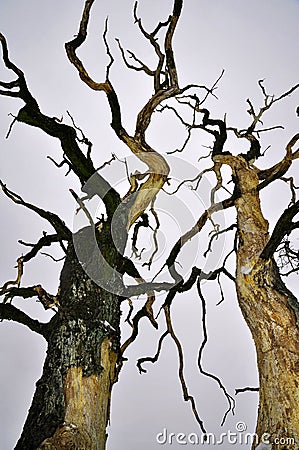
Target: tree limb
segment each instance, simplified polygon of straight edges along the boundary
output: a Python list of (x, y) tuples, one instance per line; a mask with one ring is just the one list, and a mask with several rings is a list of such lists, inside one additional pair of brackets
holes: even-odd
[[(8, 287), (8, 283), (4, 283), (6, 284), (0, 289), (0, 296), (5, 295), (3, 303), (5, 304), (9, 301), (16, 297), (21, 297), (24, 299), (28, 298), (37, 297), (43, 306), (45, 310), (51, 309), (55, 307), (60, 307), (59, 300), (59, 290), (56, 296), (48, 293), (40, 284), (35, 286), (27, 287)], [(11, 284), (15, 284), (17, 283), (8, 282)]]
[(192, 411), (195, 418), (202, 432), (206, 434), (205, 426), (198, 413), (195, 402), (194, 397), (189, 394), (184, 375), (184, 356), (182, 347), (180, 342), (174, 331), (172, 324), (169, 305), (165, 305), (164, 310), (167, 325), (167, 329), (176, 346), (178, 354), (179, 362), (178, 374), (183, 394), (184, 401), (190, 402)]
[(198, 354), (198, 366), (200, 373), (207, 377), (211, 378), (216, 381), (219, 387), (223, 392), (227, 400), (228, 404), (228, 408), (224, 415), (221, 425), (224, 424), (227, 416), (230, 411), (234, 414), (235, 400), (228, 393), (225, 387), (219, 378), (219, 377), (204, 370), (202, 366), (202, 355), (205, 347), (207, 343), (208, 339), (206, 320), (206, 303), (204, 297), (202, 293), (200, 284), (201, 280), (198, 277), (197, 284), (197, 288), (199, 296), (201, 300), (202, 306), (202, 320), (203, 336), (203, 340), (199, 349)]
[(56, 214), (38, 207), (27, 202), (22, 199), (23, 198), (6, 187), (2, 180), (0, 180), (0, 185), (5, 195), (9, 198), (15, 203), (24, 206), (29, 209), (33, 211), (46, 220), (51, 224), (57, 233), (60, 239), (70, 240), (72, 235), (70, 231), (62, 220)]
[[(29, 244), (24, 242), (20, 240), (19, 243), (26, 246), (30, 246), (32, 247), (31, 251), (22, 257), (23, 258), (23, 262), (26, 262), (34, 258), (41, 249), (47, 246), (51, 246), (52, 243), (60, 242), (61, 238), (58, 234), (48, 235), (44, 232), (44, 234), (39, 240), (36, 244)], [(65, 252), (65, 247), (64, 250)]]
[(273, 255), (284, 237), (290, 233), (293, 229), (298, 227), (292, 220), (299, 211), (299, 200), (292, 205), (288, 207), (282, 214), (278, 220), (275, 226), (271, 236), (267, 244), (264, 248), (260, 256), (261, 259), (265, 260), (269, 260)]
[(291, 165), (294, 159), (295, 159), (299, 156), (296, 150), (293, 154), (292, 150), (294, 146), (299, 140), (299, 133), (296, 133), (291, 139), (288, 143), (286, 147), (286, 154), (284, 158), (280, 161), (268, 169), (261, 170), (257, 173), (260, 180), (264, 180), (259, 184), (258, 189), (259, 191), (265, 187), (275, 180), (280, 178), (287, 172)]
[(76, 174), (83, 185), (94, 175), (93, 185), (88, 187), (90, 190), (89, 195), (98, 195), (102, 198), (107, 210), (108, 216), (112, 216), (116, 208), (120, 202), (120, 196), (101, 175), (97, 174), (90, 158), (85, 156), (78, 145), (76, 130), (70, 126), (59, 122), (54, 118), (48, 117), (41, 112), (37, 102), (28, 89), (23, 71), (10, 61), (8, 51), (7, 44), (4, 36), (0, 33), (0, 41), (2, 46), (3, 58), (6, 67), (18, 76), (18, 80), (6, 85), (10, 88), (18, 86), (20, 90), (14, 95), (25, 101), (25, 106), (21, 108), (16, 118), (17, 122), (22, 122), (28, 125), (39, 128), (47, 134), (51, 136), (59, 139), (63, 152), (69, 163), (72, 170)]
[(47, 334), (47, 326), (41, 323), (37, 320), (33, 319), (23, 312), (14, 306), (10, 304), (6, 304), (0, 303), (0, 320), (11, 320), (20, 324), (27, 326), (30, 330), (35, 332), (41, 335), (46, 338)]
[(235, 389), (235, 395), (240, 394), (238, 393), (249, 392), (259, 392), (259, 388), (257, 387), (243, 387), (245, 388), (241, 388)]

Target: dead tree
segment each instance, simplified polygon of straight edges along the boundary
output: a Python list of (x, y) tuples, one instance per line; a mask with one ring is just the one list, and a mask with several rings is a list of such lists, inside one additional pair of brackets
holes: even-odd
[[(258, 363), (260, 404), (256, 431), (260, 440), (265, 432), (270, 434), (273, 448), (282, 449), (277, 439), (286, 437), (293, 439), (289, 449), (297, 449), (299, 445), (299, 392), (298, 387), (299, 353), (298, 302), (283, 282), (280, 271), (298, 272), (298, 253), (292, 242), (292, 232), (298, 228), (296, 217), (299, 209), (295, 181), (286, 174), (299, 156), (297, 145), (299, 133), (289, 139), (283, 159), (267, 169), (258, 169), (258, 161), (261, 156), (260, 133), (280, 129), (280, 125), (264, 129), (261, 120), (268, 110), (298, 88), (296, 84), (277, 97), (268, 94), (263, 81), (259, 81), (263, 104), (258, 111), (248, 99), (249, 125), (242, 130), (226, 124), (226, 118), (216, 118), (203, 104), (212, 96), (223, 74), (209, 87), (193, 84), (182, 87), (179, 82), (173, 40), (183, 6), (183, 0), (174, 0), (171, 15), (151, 32), (147, 31), (138, 15), (137, 2), (133, 11), (136, 24), (156, 55), (157, 65), (152, 69), (132, 52), (123, 50), (121, 41), (117, 41), (125, 66), (132, 70), (143, 72), (153, 80), (153, 94), (137, 114), (134, 133), (130, 135), (123, 125), (121, 106), (110, 76), (114, 60), (107, 38), (108, 27), (106, 21), (103, 39), (109, 61), (104, 80), (94, 81), (78, 55), (78, 49), (85, 43), (93, 0), (86, 0), (77, 34), (65, 47), (67, 56), (80, 78), (91, 90), (103, 92), (110, 107), (112, 131), (147, 168), (143, 173), (137, 171), (128, 175), (129, 189), (123, 198), (95, 166), (91, 154), (92, 145), (70, 115), (71, 124), (46, 115), (28, 87), (25, 75), (10, 55), (5, 37), (0, 34), (4, 66), (12, 75), (12, 81), (0, 83), (0, 95), (20, 99), (23, 104), (12, 124), (22, 123), (39, 129), (60, 142), (63, 158), (58, 167), (66, 164), (79, 180), (83, 194), (70, 190), (79, 212), (86, 216), (87, 224), (74, 234), (58, 215), (30, 203), (1, 181), (2, 192), (15, 203), (33, 211), (52, 226), (53, 234), (43, 234), (36, 244), (29, 244), (30, 250), (18, 258), (16, 279), (5, 283), (1, 289), (0, 319), (19, 322), (45, 338), (48, 348), (42, 376), (37, 385), (31, 407), (16, 449), (71, 448), (105, 449), (106, 429), (109, 418), (111, 393), (125, 359), (125, 350), (138, 337), (140, 319), (146, 317), (154, 327), (159, 328), (153, 310), (156, 293), (164, 290), (165, 296), (161, 309), (165, 319), (165, 329), (158, 339), (158, 349), (155, 356), (140, 359), (137, 364), (141, 372), (145, 371), (144, 363), (158, 361), (164, 340), (169, 337), (176, 345), (179, 361), (179, 376), (184, 400), (190, 403), (194, 416), (203, 435), (207, 432), (194, 398), (190, 395), (184, 376), (184, 352), (172, 323), (171, 307), (179, 295), (196, 285), (203, 312), (202, 322), (204, 339), (199, 351), (198, 366), (203, 375), (212, 377), (222, 389), (228, 404), (223, 420), (234, 407), (234, 400), (218, 377), (203, 371), (201, 356), (207, 338), (205, 300), (201, 287), (203, 280), (220, 282), (220, 277), (227, 276), (236, 289), (240, 307), (255, 342)], [(171, 168), (166, 158), (148, 144), (146, 136), (154, 112), (173, 112), (175, 119), (187, 129), (187, 137), (180, 151), (184, 151), (195, 132), (208, 133), (211, 137), (210, 167), (200, 170), (193, 182), (199, 191), (203, 174), (212, 173), (216, 180), (210, 196), (210, 204), (189, 230), (181, 235), (164, 261), (169, 277), (155, 282), (156, 276), (145, 279), (132, 260), (126, 256), (126, 250), (131, 244), (133, 255), (140, 257), (138, 238), (141, 227), (153, 232), (153, 239), (158, 250), (157, 231), (160, 225), (155, 202), (162, 190), (172, 192)], [(177, 263), (183, 248), (211, 222), (214, 228), (206, 254), (213, 250), (213, 242), (221, 234), (236, 230), (236, 236), (232, 250), (219, 266), (206, 273), (201, 267), (193, 267), (189, 276), (184, 278)], [(22, 277), (25, 265), (46, 247), (59, 243), (65, 256), (58, 292), (52, 295), (40, 285), (23, 286)], [(291, 200), (271, 232), (260, 206), (260, 193), (278, 179), (290, 184)], [(12, 304), (15, 297), (37, 298), (45, 309), (52, 308), (56, 313), (46, 325), (33, 319)], [(131, 335), (121, 346), (120, 325), (120, 308), (123, 301), (130, 301), (130, 311), (127, 321), (132, 327)], [(221, 231), (213, 218), (221, 210), (235, 210), (237, 222)], [(228, 134), (248, 142), (248, 152), (237, 154), (226, 148)], [(96, 221), (88, 209), (88, 201), (94, 198), (102, 200), (105, 212)], [(229, 167), (232, 175), (230, 186), (226, 186), (221, 175), (223, 166)], [(138, 311), (133, 299), (142, 294), (146, 295), (146, 301)], [(230, 255), (235, 255), (235, 274), (231, 273), (227, 260)], [(219, 190), (226, 192), (221, 201), (216, 200)], [(155, 252), (146, 264), (150, 269), (155, 257)], [(184, 182), (174, 187), (176, 193)], [(114, 157), (108, 163), (113, 165)]]

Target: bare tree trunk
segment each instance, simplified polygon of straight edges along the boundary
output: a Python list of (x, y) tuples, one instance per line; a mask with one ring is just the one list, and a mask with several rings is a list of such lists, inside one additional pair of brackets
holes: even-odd
[(119, 346), (120, 298), (102, 289), (89, 279), (78, 261), (73, 245), (71, 243), (61, 275), (59, 313), (55, 315), (50, 323), (47, 335), (48, 349), (42, 377), (38, 382), (33, 401), (21, 436), (15, 449), (80, 449), (101, 450), (105, 449), (106, 439), (106, 428), (109, 418), (111, 392), (113, 384), (116, 380), (116, 371), (119, 355)]
[[(269, 238), (268, 229), (268, 222), (264, 219), (260, 205), (259, 196), (257, 188), (258, 180), (255, 170), (244, 163), (235, 168), (236, 181), (241, 194), (236, 202), (238, 217), (239, 244), (237, 254), (237, 291), (240, 306), (245, 319), (251, 331), (256, 347), (260, 386), (260, 399), (256, 432), (261, 440), (263, 436), (273, 444), (271, 449), (298, 449), (299, 441), (299, 334), (296, 314), (292, 307), (293, 297), (281, 281), (275, 262), (271, 260), (265, 261), (259, 257)], [(285, 441), (291, 437), (294, 441)]]

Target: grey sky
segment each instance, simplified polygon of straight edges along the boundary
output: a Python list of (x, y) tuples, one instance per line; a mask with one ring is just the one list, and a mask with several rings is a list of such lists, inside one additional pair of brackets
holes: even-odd
[[(181, 85), (192, 83), (210, 86), (225, 68), (225, 74), (216, 92), (219, 99), (210, 98), (207, 104), (214, 116), (223, 117), (226, 113), (229, 126), (248, 127), (247, 97), (260, 107), (262, 99), (256, 80), (264, 78), (268, 92), (278, 95), (298, 82), (298, 32), (299, 2), (294, 0), (213, 0), (185, 0), (183, 13), (175, 37), (174, 46)], [(25, 72), (31, 90), (46, 114), (67, 119), (66, 110), (70, 111), (78, 124), (94, 144), (95, 165), (99, 165), (114, 152), (121, 158), (129, 154), (109, 130), (110, 114), (104, 94), (91, 92), (79, 79), (65, 57), (64, 43), (76, 33), (83, 1), (0, 0), (0, 31), (7, 37), (11, 58)], [(156, 435), (166, 427), (170, 432), (199, 433), (189, 405), (183, 402), (177, 375), (177, 352), (170, 341), (166, 342), (159, 362), (153, 366), (147, 365), (148, 373), (140, 376), (135, 365), (136, 358), (155, 354), (159, 334), (146, 323), (142, 323), (140, 337), (125, 356), (129, 358), (113, 391), (111, 423), (109, 430), (108, 450), (135, 450), (139, 449), (154, 450), (165, 447), (178, 450), (182, 445), (161, 446), (156, 441)], [(13, 99), (0, 97), (1, 180), (25, 199), (60, 214), (71, 227), (75, 206), (68, 191), (70, 187), (79, 190), (78, 183), (72, 175), (64, 178), (65, 168), (58, 170), (47, 158), (47, 154), (60, 161), (61, 153), (58, 142), (22, 124), (15, 124), (8, 140), (4, 139), (12, 119), (7, 113), (16, 114), (21, 103)], [(149, 64), (155, 62), (152, 50), (138, 33), (132, 17), (133, 0), (98, 2), (94, 6), (88, 42), (80, 53), (91, 73), (99, 81), (103, 80), (107, 60), (101, 38), (105, 16), (109, 16), (109, 41), (116, 60), (110, 75), (123, 109), (124, 124), (130, 133), (133, 129), (136, 113), (152, 93), (151, 81), (142, 74), (128, 71), (121, 62), (114, 37), (119, 37), (124, 47), (132, 50)], [(36, 383), (41, 374), (45, 345), (42, 339), (18, 325), (5, 322), (0, 324), (0, 449), (11, 450), (20, 434)], [(224, 287), (226, 301), (216, 308), (220, 295), (217, 286), (204, 286), (208, 307), (209, 341), (202, 360), (206, 369), (220, 376), (231, 394), (235, 388), (257, 384), (254, 351), (251, 338), (237, 306), (232, 284), (225, 280)], [(195, 396), (200, 414), (209, 432), (235, 431), (236, 423), (245, 421), (248, 431), (254, 431), (258, 395), (247, 393), (238, 395), (235, 417), (229, 416), (226, 424), (221, 430), (219, 425), (226, 408), (225, 399), (215, 383), (200, 376), (196, 367), (197, 352), (201, 341), (201, 306), (195, 291), (177, 299), (173, 308), (174, 326), (184, 345), (186, 361), (186, 377), (191, 394)], [(16, 206), (0, 195), (2, 235), (0, 285), (15, 277), (15, 261), (24, 249), (17, 241), (35, 242), (48, 226), (29, 212)], [(261, 162), (264, 167), (281, 157), (288, 139), (299, 129), (295, 112), (299, 97), (297, 93), (279, 104), (265, 117), (265, 125), (277, 125), (283, 121), (285, 129), (262, 137), (263, 146), (273, 145)], [(158, 151), (164, 153), (182, 144), (186, 134), (171, 115), (155, 114), (148, 135), (149, 142)], [(49, 258), (40, 256), (26, 266), (23, 285), (41, 283), (52, 293), (56, 291), (60, 265), (53, 265)], [(172, 0), (141, 0), (139, 10), (146, 27), (153, 29), (157, 21), (167, 18), (171, 10)], [(286, 206), (287, 188), (274, 185), (272, 190), (263, 194), (263, 207), (271, 224)], [(195, 164), (209, 142), (204, 134), (195, 134), (189, 150), (181, 156)], [(46, 321), (51, 316), (32, 300), (17, 300), (13, 303), (32, 315)], [(0, 66), (0, 79), (10, 80), (12, 75)], [(239, 152), (240, 143), (232, 140), (230, 151)], [(160, 334), (164, 329), (164, 322), (160, 320)], [(128, 335), (130, 329), (124, 328), (124, 336)], [(198, 244), (204, 249), (207, 242)], [(114, 177), (113, 170), (106, 174)], [(117, 173), (117, 181), (123, 178)], [(58, 249), (55, 255), (62, 256)]]

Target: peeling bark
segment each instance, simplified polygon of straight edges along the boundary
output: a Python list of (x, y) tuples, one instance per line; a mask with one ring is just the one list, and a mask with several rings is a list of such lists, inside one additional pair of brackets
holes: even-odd
[(119, 357), (120, 333), (119, 329), (120, 315), (120, 298), (102, 289), (89, 279), (79, 263), (72, 244), (70, 243), (66, 260), (61, 275), (59, 305), (59, 310), (49, 323), (47, 331), (48, 349), (42, 377), (37, 383), (35, 395), (21, 436), (15, 448), (24, 450), (47, 449), (67, 449), (76, 448), (101, 450), (105, 448), (106, 437), (106, 428), (109, 418), (111, 392), (113, 384), (116, 380), (116, 370)]
[[(159, 22), (152, 34), (146, 31), (137, 15), (137, 1), (134, 7), (134, 17), (141, 33), (152, 46), (158, 59), (156, 68), (152, 70), (129, 50), (135, 64), (129, 64), (121, 44), (117, 41), (126, 66), (131, 69), (142, 71), (153, 79), (154, 94), (147, 100), (137, 116), (135, 130), (132, 136), (123, 128), (121, 106), (109, 74), (114, 59), (110, 51), (107, 38), (108, 27), (106, 22), (103, 38), (109, 60), (104, 81), (98, 82), (92, 79), (76, 52), (86, 40), (90, 13), (94, 0), (85, 0), (78, 33), (65, 46), (68, 58), (83, 82), (94, 91), (104, 92), (111, 111), (111, 126), (116, 135), (148, 169), (143, 173), (130, 175), (131, 188), (123, 199), (104, 177), (96, 171), (90, 155), (92, 145), (74, 123), (70, 126), (44, 114), (28, 88), (23, 71), (10, 60), (5, 37), (0, 33), (4, 66), (18, 78), (10, 82), (0, 82), (0, 95), (19, 98), (24, 104), (11, 124), (7, 138), (15, 121), (37, 128), (60, 141), (64, 161), (58, 167), (66, 163), (78, 178), (87, 197), (99, 196), (105, 204), (107, 219), (101, 221), (101, 229), (95, 232), (92, 217), (90, 225), (78, 231), (79, 243), (73, 242), (71, 232), (57, 215), (26, 202), (17, 194), (9, 190), (0, 179), (0, 185), (5, 195), (13, 201), (35, 212), (52, 225), (56, 234), (43, 236), (28, 253), (17, 260), (18, 270), (16, 279), (5, 283), (0, 290), (0, 295), (5, 295), (4, 304), (0, 305), (0, 319), (15, 320), (43, 336), (49, 343), (42, 376), (38, 382), (32, 404), (21, 436), (16, 446), (17, 450), (67, 449), (104, 450), (107, 438), (106, 427), (109, 420), (111, 392), (121, 367), (121, 352), (137, 338), (139, 320), (145, 315), (157, 329), (153, 313), (154, 291), (168, 290), (163, 307), (168, 331), (161, 336), (156, 357), (139, 359), (153, 362), (158, 359), (163, 339), (168, 333), (175, 342), (179, 357), (179, 373), (184, 399), (190, 401), (194, 415), (203, 432), (204, 426), (197, 412), (194, 399), (189, 394), (184, 378), (183, 350), (171, 324), (170, 307), (177, 293), (187, 291), (198, 279), (198, 293), (202, 300), (204, 318), (205, 309), (199, 278), (213, 280), (222, 272), (236, 283), (239, 305), (255, 342), (260, 381), (260, 399), (257, 428), (258, 437), (268, 434), (271, 443), (278, 439), (293, 439), (293, 444), (288, 444), (288, 450), (298, 450), (299, 446), (299, 311), (298, 302), (282, 282), (273, 256), (284, 237), (299, 226), (299, 222), (292, 222), (299, 210), (292, 178), (292, 202), (280, 217), (270, 238), (268, 223), (261, 210), (259, 191), (284, 175), (299, 156), (299, 149), (292, 151), (299, 138), (297, 133), (287, 144), (285, 157), (270, 168), (260, 170), (251, 165), (261, 155), (260, 132), (283, 127), (276, 126), (261, 130), (256, 128), (265, 112), (273, 105), (299, 88), (298, 83), (277, 98), (267, 93), (262, 80), (258, 81), (265, 103), (257, 112), (248, 98), (251, 125), (246, 129), (227, 128), (226, 120), (211, 119), (209, 110), (199, 107), (215, 89), (224, 72), (209, 90), (206, 86), (190, 85), (180, 88), (173, 46), (173, 39), (183, 6), (183, 0), (173, 0), (172, 13), (165, 22)], [(165, 262), (173, 282), (145, 282), (132, 262), (123, 257), (130, 228), (154, 201), (168, 179), (170, 169), (165, 158), (146, 143), (146, 133), (157, 107), (172, 110), (189, 133), (180, 151), (184, 150), (195, 128), (203, 130), (214, 136), (212, 156), (214, 167), (203, 170), (195, 180), (199, 182), (205, 172), (214, 171), (217, 182), (211, 193), (211, 205), (191, 228), (178, 239)], [(202, 229), (215, 212), (235, 205), (237, 211), (238, 233), (236, 279), (226, 271), (225, 265), (205, 275), (200, 268), (193, 267), (189, 280), (185, 281), (176, 268), (177, 258), (184, 245)], [(20, 286), (24, 264), (33, 258), (44, 247), (58, 241), (66, 255), (57, 295), (48, 294), (41, 285), (26, 287)], [(147, 301), (132, 319), (132, 333), (120, 350), (120, 304), (123, 299), (112, 292), (120, 292), (129, 297), (147, 293)], [(7, 302), (17, 296), (25, 298), (36, 296), (45, 308), (54, 307), (59, 310), (48, 324), (41, 324)], [(229, 165), (233, 173), (234, 193), (221, 202), (215, 203), (215, 192), (224, 187), (221, 170), (223, 164)], [(224, 149), (229, 129), (236, 137), (248, 139), (250, 146), (247, 153), (234, 156)], [(189, 124), (175, 108), (164, 103), (172, 98), (192, 108), (193, 121)], [(200, 358), (198, 363), (201, 373), (216, 379), (225, 393), (231, 409), (231, 398), (218, 378), (202, 370)], [(182, 95), (192, 87), (203, 89), (206, 93), (200, 101), (197, 94)], [(124, 289), (122, 276), (125, 272), (138, 283)], [(91, 280), (80, 265), (79, 260), (85, 262), (98, 284)], [(206, 326), (203, 318), (204, 343), (200, 349), (200, 355), (207, 339)], [(204, 113), (202, 124), (196, 122), (196, 113)], [(286, 450), (285, 445), (273, 444), (271, 449)], [(210, 241), (208, 252), (214, 237), (232, 227), (214, 233)], [(164, 43), (157, 35), (165, 27)], [(88, 145), (87, 156), (81, 149), (82, 142)], [(84, 202), (71, 190), (83, 210)], [(78, 138), (78, 129), (85, 139)], [(117, 229), (112, 232), (113, 220)], [(299, 260), (299, 252), (292, 255)]]
[(112, 386), (115, 380), (115, 371), (118, 354), (111, 348), (112, 344), (111, 339), (107, 338), (102, 342), (101, 349), (101, 362), (102, 370), (100, 374), (95, 374), (88, 376), (83, 376), (82, 367), (70, 367), (67, 372), (63, 383), (64, 387), (65, 409), (64, 421), (61, 427), (57, 429), (52, 437), (44, 441), (38, 450), (53, 449), (53, 450), (77, 448), (76, 449), (104, 450), (106, 443), (106, 428), (109, 417), (111, 392)]
[[(297, 412), (299, 403), (299, 332), (295, 313), (291, 306), (290, 298), (292, 294), (286, 288), (280, 278), (275, 262), (271, 259), (266, 261), (260, 258), (261, 253), (269, 240), (268, 223), (265, 219), (262, 212), (258, 192), (258, 180), (256, 169), (251, 167), (241, 158), (232, 157), (226, 159), (232, 168), (241, 195), (236, 201), (239, 241), (237, 252), (237, 264), (236, 285), (240, 308), (252, 334), (256, 347), (260, 387), (260, 398), (256, 433), (260, 440), (265, 432), (270, 434), (269, 440), (274, 443), (276, 439), (294, 438), (294, 444), (286, 447), (291, 450), (298, 450), (299, 440), (299, 417)], [(283, 445), (274, 444), (271, 449), (284, 449)]]

